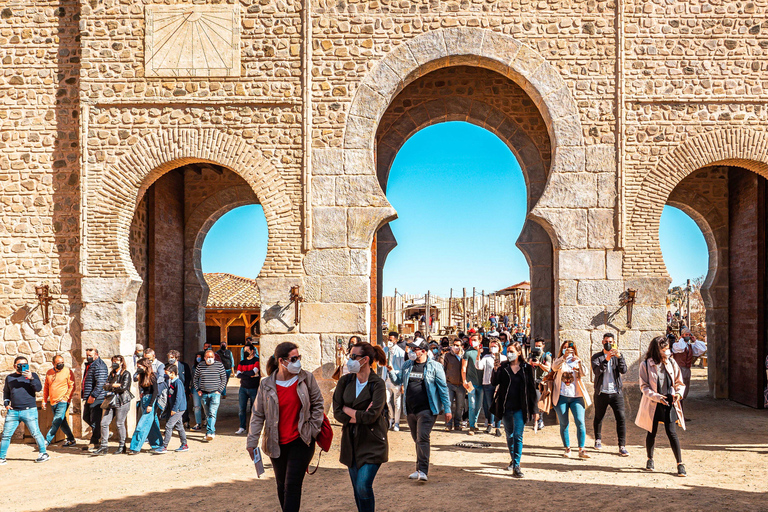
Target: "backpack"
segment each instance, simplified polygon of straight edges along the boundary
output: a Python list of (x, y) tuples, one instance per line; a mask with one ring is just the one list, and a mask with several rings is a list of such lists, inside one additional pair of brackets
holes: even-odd
[(158, 416), (161, 416), (165, 409), (168, 403), (168, 384), (164, 381), (159, 383), (158, 384), (158, 390), (157, 407), (159, 411)]

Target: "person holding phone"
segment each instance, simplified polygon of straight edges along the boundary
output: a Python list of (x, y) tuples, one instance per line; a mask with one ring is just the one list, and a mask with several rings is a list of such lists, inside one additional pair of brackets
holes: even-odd
[(591, 360), (591, 365), (594, 377), (594, 401), (595, 405), (594, 422), (595, 449), (602, 449), (601, 433), (603, 420), (609, 406), (613, 411), (615, 417), (619, 449), (619, 455), (624, 457), (629, 456), (626, 446), (625, 405), (623, 392), (622, 375), (627, 373), (628, 368), (623, 356), (619, 351), (613, 333), (604, 333), (603, 340), (603, 350), (592, 355)]
[(15, 372), (6, 377), (3, 392), (3, 402), (7, 410), (0, 448), (0, 465), (6, 464), (6, 456), (12, 437), (20, 422), (24, 424), (35, 440), (39, 451), (39, 456), (34, 462), (41, 463), (48, 461), (50, 457), (47, 453), (45, 440), (39, 428), (38, 419), (38, 414), (35, 395), (42, 390), (43, 386), (37, 374), (31, 371), (26, 356), (17, 356), (14, 361)]
[(651, 340), (645, 359), (639, 366), (639, 379), (642, 396), (635, 422), (641, 428), (647, 431), (646, 440), (647, 462), (646, 469), (651, 472), (655, 469), (653, 457), (656, 437), (659, 423), (663, 422), (669, 442), (677, 463), (677, 475), (683, 478), (687, 475), (676, 430), (677, 423), (685, 430), (685, 422), (681, 402), (684, 395), (685, 386), (681, 370), (672, 355), (668, 339), (664, 336), (657, 336)]
[(251, 417), (246, 447), (252, 461), (263, 432), (262, 451), (271, 458), (276, 481), (279, 501), (283, 512), (296, 512), (300, 510), (303, 481), (315, 450), (315, 439), (321, 431), (324, 418), (324, 402), (321, 390), (314, 376), (301, 368), (301, 357), (297, 344), (290, 342), (284, 342), (277, 345), (266, 366), (268, 376), (261, 382)]
[(567, 458), (571, 456), (570, 441), (568, 429), (569, 425), (569, 409), (573, 415), (577, 431), (577, 439), (579, 447), (579, 458), (584, 459), (590, 458), (585, 449), (586, 438), (585, 415), (586, 408), (592, 404), (587, 390), (582, 380), (586, 373), (574, 342), (566, 341), (560, 346), (559, 357), (552, 363), (552, 371), (556, 372), (552, 400), (559, 421), (561, 438), (565, 449), (563, 456)]

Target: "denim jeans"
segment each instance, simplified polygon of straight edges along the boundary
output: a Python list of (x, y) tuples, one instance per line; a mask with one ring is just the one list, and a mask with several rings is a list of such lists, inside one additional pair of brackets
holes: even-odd
[(192, 397), (193, 408), (195, 420), (196, 425), (201, 426), (202, 424), (202, 407), (201, 398), (198, 394), (197, 390), (193, 388)]
[(468, 393), (469, 418), (468, 419), (470, 428), (475, 428), (483, 402), (483, 387), (478, 385), (474, 387), (473, 391)]
[(583, 397), (569, 397), (559, 396), (558, 402), (555, 407), (560, 427), (560, 432), (562, 441), (565, 448), (570, 448), (570, 442), (568, 430), (569, 422), (568, 410), (572, 411), (577, 430), (577, 440), (580, 449), (584, 448), (586, 440), (585, 413), (585, 403)]
[(127, 427), (126, 422), (131, 406), (129, 402), (117, 407), (113, 407), (105, 411), (102, 417), (101, 424), (101, 434), (100, 447), (105, 448), (108, 446), (109, 432), (109, 428), (113, 418), (115, 418), (118, 435), (118, 447), (124, 447), (127, 436)]
[(147, 414), (146, 409), (149, 405), (151, 400), (151, 395), (145, 395), (141, 397), (140, 404), (143, 413), (136, 426), (130, 445), (131, 451), (140, 451), (146, 440), (148, 440), (152, 449), (157, 449), (162, 448), (163, 442), (158, 419), (156, 406), (153, 406), (151, 411)]
[(231, 376), (233, 370), (229, 369), (230, 370), (225, 369), (226, 379), (226, 384), (221, 394), (222, 397), (226, 397), (227, 391), (227, 386)]
[(513, 466), (519, 466), (523, 447), (524, 419), (524, 414), (522, 409), (512, 410), (507, 409), (502, 419), (506, 435), (507, 444), (512, 460)]
[(493, 399), (493, 395), (495, 390), (495, 386), (491, 385), (483, 385), (483, 410), (486, 420), (486, 425), (491, 425), (496, 428), (500, 428), (500, 419), (495, 417), (496, 416), (492, 413)]
[(207, 434), (215, 434), (215, 425), (221, 397), (221, 394), (217, 392), (202, 394), (201, 401), (206, 417), (207, 422), (206, 429)]
[(446, 421), (446, 427), (452, 427), (451, 423), (456, 429), (460, 426), (464, 411), (465, 405), (466, 389), (461, 385), (456, 385), (448, 383), (447, 386), (448, 387), (449, 401), (451, 404), (452, 422)]
[(40, 454), (46, 453), (45, 441), (42, 434), (39, 429), (38, 420), (38, 412), (35, 407), (22, 410), (11, 409), (7, 411), (2, 438), (0, 445), (0, 459), (5, 459), (12, 437), (20, 423), (24, 423), (36, 442)]
[(355, 501), (357, 506), (358, 512), (374, 512), (375, 508), (375, 502), (373, 490), (373, 481), (380, 467), (380, 464), (364, 464), (358, 469), (354, 462), (348, 469), (352, 483)]
[(240, 387), (239, 392), (239, 414), (240, 428), (244, 429), (248, 428), (247, 422), (248, 418), (248, 407), (250, 401), (251, 410), (254, 405), (258, 390), (258, 388), (254, 388), (252, 389)]
[(75, 438), (68, 424), (66, 415), (69, 405), (67, 402), (60, 402), (51, 406), (54, 415), (51, 426), (46, 436), (46, 440), (49, 444), (53, 441), (55, 436), (60, 428), (68, 441), (74, 441)]

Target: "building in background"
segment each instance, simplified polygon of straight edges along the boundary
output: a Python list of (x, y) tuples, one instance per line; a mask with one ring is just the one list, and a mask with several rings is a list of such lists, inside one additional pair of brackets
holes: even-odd
[(226, 273), (205, 273), (204, 277), (209, 289), (205, 312), (206, 340), (217, 347), (222, 341), (226, 341), (237, 363), (240, 358), (240, 349), (245, 343), (247, 337), (252, 335), (254, 343), (257, 347), (260, 335), (259, 325), (260, 313), (260, 299), (259, 290), (255, 280)]

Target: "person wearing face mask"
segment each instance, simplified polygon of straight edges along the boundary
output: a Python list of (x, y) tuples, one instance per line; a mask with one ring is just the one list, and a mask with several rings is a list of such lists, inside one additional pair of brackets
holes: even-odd
[[(395, 384), (389, 376), (387, 371), (385, 381), (387, 392), (387, 403), (390, 421), (389, 428), (395, 431), (399, 431), (399, 426), (402, 410), (402, 386)], [(404, 348), (398, 340), (399, 336), (397, 332), (391, 331), (388, 335), (387, 345), (384, 349), (387, 359), (387, 366), (392, 368), (396, 371), (401, 371), (402, 367), (405, 362), (406, 354)]]
[[(191, 398), (193, 386), (193, 374), (189, 365), (185, 362), (181, 360), (181, 353), (176, 350), (170, 350), (167, 354), (167, 366), (176, 365), (178, 370), (178, 378), (182, 381), (187, 404), (191, 403)], [(189, 428), (189, 407), (184, 409), (183, 418), (183, 425), (185, 429)]]
[(523, 478), (523, 474), (520, 468), (523, 440), (524, 427), (529, 419), (538, 420), (539, 413), (538, 409), (535, 380), (532, 366), (525, 362), (522, 354), (524, 348), (516, 342), (509, 346), (508, 358), (500, 363), (498, 367), (493, 371), (492, 384), (498, 387), (493, 406), (494, 414), (502, 419), (506, 435), (508, 448), (511, 458), (511, 462), (507, 469), (513, 471), (513, 476), (517, 478)]
[(253, 346), (246, 345), (243, 352), (244, 358), (238, 363), (236, 371), (236, 377), (240, 380), (239, 399), (239, 428), (236, 432), (236, 435), (240, 435), (246, 432), (249, 404), (252, 410), (257, 395), (260, 381), (260, 363), (255, 354), (255, 350)]
[(135, 344), (135, 350), (133, 356), (133, 367), (135, 368), (138, 360), (144, 357), (144, 349), (143, 345), (139, 344)]
[(215, 359), (215, 353), (211, 350), (204, 352), (204, 362), (197, 365), (194, 375), (194, 385), (201, 402), (206, 418), (206, 434), (204, 438), (205, 441), (212, 441), (215, 437), (216, 432), (215, 427), (221, 394), (225, 387), (227, 382), (225, 369), (223, 364)]
[(498, 368), (501, 362), (506, 361), (506, 357), (500, 354), (499, 344), (496, 339), (491, 340), (484, 338), (482, 342), (482, 354), (476, 361), (476, 367), (481, 373), (481, 380), (483, 392), (483, 410), (486, 420), (486, 434), (490, 434), (495, 427), (495, 437), (501, 437), (500, 422), (500, 417), (495, 416), (493, 412), (493, 402), (495, 390), (495, 385), (492, 384), (492, 376), (495, 369)]
[(470, 345), (462, 357), (462, 385), (467, 390), (468, 398), (468, 435), (474, 435), (478, 431), (476, 425), (483, 402), (483, 389), (481, 383), (481, 376), (477, 369), (478, 350), (480, 347), (480, 336), (473, 333), (470, 337)]
[(17, 428), (19, 423), (23, 423), (35, 440), (39, 451), (39, 456), (34, 462), (41, 463), (48, 461), (50, 457), (47, 453), (45, 440), (39, 429), (37, 408), (35, 395), (44, 388), (38, 375), (30, 370), (27, 358), (23, 356), (17, 356), (14, 361), (15, 372), (6, 376), (3, 391), (3, 404), (7, 410), (0, 448), (0, 465), (5, 465), (7, 452), (11, 443), (11, 439)]
[[(233, 369), (234, 365), (234, 360), (232, 352), (228, 348), (227, 341), (222, 341), (219, 349), (216, 353), (224, 367), (227, 381), (227, 384), (232, 374)], [(226, 399), (227, 390), (226, 385), (221, 394), (221, 399)]]
[(449, 398), (451, 404), (452, 422), (446, 421), (445, 431), (457, 430), (455, 431), (461, 431), (461, 420), (464, 414), (466, 395), (466, 390), (463, 385), (462, 374), (462, 355), (463, 357), (462, 342), (459, 338), (452, 342), (449, 353), (445, 353), (442, 361), (447, 383)]
[(689, 329), (684, 329), (682, 338), (672, 343), (670, 348), (674, 359), (680, 369), (685, 387), (683, 399), (687, 398), (690, 387), (691, 373), (691, 368), (695, 360), (706, 352), (707, 348), (705, 343), (697, 339), (693, 335)]
[(417, 338), (414, 342), (408, 345), (411, 350), (409, 354), (409, 361), (405, 362), (401, 371), (397, 372), (390, 368), (390, 376), (395, 383), (404, 385), (404, 408), (411, 435), (416, 446), (417, 460), (416, 471), (408, 477), (425, 483), (428, 479), (430, 448), (430, 435), (438, 415), (445, 410), (446, 422), (450, 422), (452, 417), (447, 385), (442, 365), (428, 358), (428, 344), (423, 338)]
[(83, 373), (82, 386), (82, 398), (85, 402), (83, 405), (83, 420), (91, 427), (92, 433), (88, 446), (83, 448), (84, 451), (91, 451), (95, 450), (99, 447), (101, 438), (101, 430), (100, 426), (102, 417), (102, 410), (101, 405), (105, 395), (104, 385), (107, 381), (109, 370), (105, 362), (101, 360), (97, 349), (90, 348), (86, 350), (86, 365)]
[(145, 358), (147, 358), (151, 363), (153, 371), (158, 381), (158, 384), (166, 381), (165, 368), (164, 364), (156, 358), (155, 351), (151, 348), (147, 348), (144, 352)]
[(565, 450), (563, 456), (567, 458), (571, 456), (569, 429), (569, 409), (573, 415), (576, 426), (579, 451), (579, 458), (584, 459), (590, 458), (585, 448), (586, 438), (585, 411), (591, 404), (591, 400), (582, 379), (586, 375), (586, 371), (579, 357), (575, 343), (571, 341), (566, 341), (560, 346), (559, 357), (552, 363), (552, 371), (556, 372), (554, 382), (552, 403), (555, 408), (560, 426), (560, 434)]
[(132, 455), (138, 454), (146, 441), (148, 440), (153, 451), (162, 448), (163, 442), (159, 424), (157, 403), (160, 392), (158, 379), (153, 370), (151, 361), (145, 357), (137, 362), (136, 372), (140, 391), (140, 399), (138, 405), (142, 413), (141, 417), (137, 423), (127, 454)]
[(371, 364), (375, 362), (382, 366), (386, 366), (386, 356), (382, 348), (368, 343), (357, 343), (350, 352), (348, 363), (350, 373), (340, 379), (333, 395), (333, 408), (334, 416), (342, 425), (342, 432), (340, 462), (348, 467), (358, 512), (372, 512), (376, 509), (372, 485), (381, 464), (388, 461), (388, 443), (387, 438), (388, 422), (386, 416), (386, 384), (371, 368)]
[(76, 441), (67, 420), (67, 412), (75, 387), (75, 379), (73, 371), (66, 367), (62, 356), (58, 355), (53, 358), (53, 367), (46, 374), (43, 392), (42, 410), (45, 410), (48, 403), (50, 403), (54, 415), (51, 426), (46, 436), (46, 444), (52, 443), (60, 427), (66, 438), (63, 447), (75, 446)]
[(178, 369), (175, 364), (168, 364), (165, 368), (168, 385), (168, 398), (165, 410), (167, 411), (167, 419), (162, 447), (151, 452), (158, 455), (166, 454), (175, 429), (178, 431), (180, 439), (180, 447), (174, 452), (188, 452), (188, 447), (186, 433), (183, 424), (183, 416), (187, 406), (184, 384), (180, 378)]
[(200, 351), (196, 353), (192, 368), (193, 378), (191, 379), (192, 383), (191, 401), (193, 405), (193, 410), (195, 421), (195, 425), (190, 429), (194, 431), (200, 431), (204, 427), (205, 421), (202, 415), (202, 404), (201, 399), (195, 384), (194, 374), (197, 368), (203, 361), (205, 355), (205, 351)]
[(101, 443), (99, 449), (94, 452), (94, 456), (106, 455), (108, 451), (109, 428), (113, 418), (115, 418), (118, 435), (118, 447), (114, 455), (127, 453), (125, 443), (127, 436), (126, 420), (129, 413), (131, 400), (135, 397), (130, 390), (132, 382), (130, 373), (127, 369), (124, 358), (118, 355), (111, 358), (111, 371), (104, 388), (107, 393), (105, 401), (113, 399), (110, 395), (114, 395), (113, 404), (104, 410), (100, 426), (101, 432)]
[(601, 432), (602, 422), (609, 405), (613, 411), (615, 418), (620, 456), (629, 456), (626, 446), (625, 408), (621, 375), (626, 374), (628, 368), (623, 356), (619, 351), (612, 333), (605, 333), (603, 339), (603, 350), (593, 355), (591, 359), (591, 365), (594, 377), (594, 401), (595, 405), (594, 416), (594, 423), (595, 449), (602, 449)]
[(667, 338), (663, 335), (651, 339), (645, 359), (639, 366), (639, 379), (642, 395), (635, 422), (641, 428), (647, 431), (646, 440), (647, 461), (646, 470), (651, 471), (655, 470), (653, 457), (656, 437), (659, 423), (663, 422), (669, 442), (677, 463), (677, 474), (681, 477), (687, 476), (682, 457), (681, 449), (675, 425), (679, 424), (685, 431), (685, 421), (681, 403), (685, 387), (680, 369), (673, 357)]
[(269, 358), (266, 368), (268, 376), (260, 384), (255, 406), (252, 413), (246, 447), (252, 459), (262, 437), (262, 452), (271, 458), (279, 500), (283, 512), (296, 512), (300, 510), (303, 479), (315, 451), (315, 439), (320, 432), (324, 418), (324, 402), (322, 393), (313, 375), (301, 368), (301, 357), (297, 345), (290, 341), (278, 344), (273, 355)]

